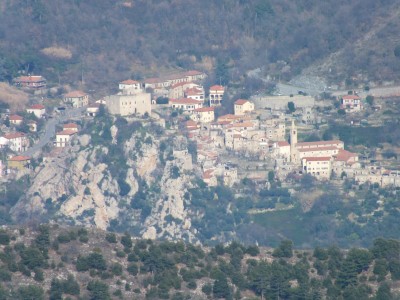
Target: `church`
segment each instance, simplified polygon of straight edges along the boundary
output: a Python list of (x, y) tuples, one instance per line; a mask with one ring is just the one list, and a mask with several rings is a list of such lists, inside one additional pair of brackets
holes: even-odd
[(298, 142), (298, 131), (293, 119), (292, 121), (290, 131), (290, 143), (283, 142), (277, 143), (278, 153), (293, 165), (301, 168), (302, 173), (309, 174), (321, 180), (326, 180), (330, 178), (332, 174), (332, 172), (335, 162), (339, 162), (342, 163), (342, 159), (345, 155), (349, 163), (356, 161), (358, 161), (358, 156), (354, 153), (344, 150), (344, 143), (339, 140), (320, 141), (312, 142)]

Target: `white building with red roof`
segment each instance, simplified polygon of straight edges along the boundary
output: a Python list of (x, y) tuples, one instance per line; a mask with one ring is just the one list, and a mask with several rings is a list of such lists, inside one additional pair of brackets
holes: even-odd
[(199, 85), (195, 83), (191, 82), (180, 82), (173, 85), (169, 88), (169, 92), (168, 97), (174, 99), (184, 98), (185, 96), (185, 91), (192, 88), (197, 87), (199, 87)]
[(275, 142), (273, 146), (274, 152), (275, 157), (285, 159), (285, 161), (289, 161), (290, 159), (290, 144), (286, 141), (277, 141), (279, 142)]
[(86, 109), (87, 116), (91, 117), (95, 117), (98, 113), (100, 109), (101, 103), (92, 103), (88, 105)]
[(27, 76), (22, 76), (18, 77), (13, 80), (14, 84), (19, 87), (25, 87), (31, 89), (36, 89), (45, 88), (46, 86), (46, 80), (43, 76), (35, 75), (31, 75)]
[(24, 133), (18, 132), (14, 132), (16, 133), (11, 133), (4, 135), (4, 138), (7, 139), (7, 143), (6, 143), (12, 151), (17, 152), (21, 152), (26, 150), (29, 145), (29, 141), (27, 137)]
[(23, 122), (23, 117), (15, 114), (13, 116), (12, 114), (9, 118), (10, 123), (14, 125), (21, 125)]
[(70, 105), (75, 108), (79, 108), (88, 105), (89, 101), (89, 95), (86, 93), (82, 91), (77, 90), (68, 93), (64, 95), (64, 102)]
[(205, 99), (205, 95), (204, 88), (201, 86), (195, 86), (197, 87), (190, 88), (185, 90), (184, 95), (186, 98), (190, 98), (195, 100), (204, 101)]
[(192, 120), (202, 123), (210, 123), (214, 121), (215, 117), (214, 112), (215, 108), (213, 107), (201, 107), (203, 108), (198, 108), (194, 110), (193, 109), (193, 114), (190, 116)]
[(181, 109), (184, 111), (188, 111), (190, 112), (195, 110), (196, 109), (203, 107), (203, 102), (201, 101), (195, 100), (188, 98), (183, 98), (179, 99), (170, 99), (169, 102), (169, 106), (174, 109)]
[(348, 112), (353, 112), (362, 110), (363, 107), (361, 98), (357, 95), (346, 95), (341, 97), (341, 109), (343, 109), (347, 111)]
[(66, 147), (69, 143), (69, 142), (73, 135), (77, 133), (77, 131), (68, 129), (69, 130), (64, 130), (56, 133), (56, 147)]
[(240, 116), (248, 114), (254, 111), (254, 103), (248, 100), (243, 99), (239, 99), (234, 102), (234, 114)]
[(176, 84), (181, 83), (186, 83), (203, 80), (207, 75), (203, 72), (193, 70), (188, 71), (166, 75), (160, 78), (150, 78), (143, 80), (143, 86), (146, 88), (159, 89), (164, 88), (168, 88)]
[(42, 118), (45, 114), (46, 113), (45, 106), (44, 106), (40, 104), (35, 104), (27, 108), (27, 113), (31, 113), (35, 115), (38, 118)]
[(130, 79), (123, 81), (119, 83), (119, 89), (120, 91), (127, 90), (131, 90), (142, 91), (141, 85), (140, 82), (139, 82), (135, 80)]
[(223, 86), (219, 85), (214, 85), (210, 87), (209, 92), (209, 96), (210, 106), (220, 106), (222, 103), (223, 97), (225, 92), (225, 88)]
[(67, 124), (63, 124), (63, 131), (69, 130), (71, 131), (78, 132), (79, 130), (78, 125), (74, 123), (65, 123)]

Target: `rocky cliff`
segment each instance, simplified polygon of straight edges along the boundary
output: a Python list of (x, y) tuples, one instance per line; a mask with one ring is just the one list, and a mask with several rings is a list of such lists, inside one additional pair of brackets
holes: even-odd
[(64, 149), (56, 155), (48, 155), (34, 171), (31, 185), (23, 197), (12, 210), (13, 217), (19, 221), (41, 220), (41, 221), (54, 219), (77, 225), (89, 225), (104, 229), (113, 226), (121, 230), (128, 230), (146, 238), (170, 237), (195, 241), (196, 237), (191, 227), (190, 215), (184, 204), (184, 195), (191, 186), (194, 176), (191, 156), (187, 150), (185, 137), (162, 137), (160, 129), (149, 121), (144, 120), (140, 121), (112, 120), (116, 124), (109, 126), (111, 122), (106, 122), (99, 127), (99, 122), (89, 123), (80, 135), (73, 140), (70, 146)]

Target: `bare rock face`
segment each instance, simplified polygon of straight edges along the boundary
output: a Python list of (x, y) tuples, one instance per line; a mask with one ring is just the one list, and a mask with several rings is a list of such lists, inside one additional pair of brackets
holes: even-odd
[[(18, 218), (20, 214), (36, 217), (39, 215), (44, 215), (53, 208), (58, 208), (57, 215), (75, 220), (79, 224), (91, 224), (102, 229), (106, 229), (109, 223), (109, 220), (117, 217), (119, 211), (117, 198), (113, 195), (118, 195), (119, 189), (117, 182), (109, 176), (106, 164), (99, 164), (95, 163), (95, 156), (96, 151), (102, 151), (107, 152), (107, 149), (96, 148), (81, 150), (78, 144), (67, 151), (62, 152), (60, 156), (48, 162), (43, 163), (37, 171), (32, 184), (26, 194), (25, 199), (19, 202), (13, 211), (13, 215)], [(83, 141), (84, 146), (87, 138), (80, 137), (79, 142)]]
[[(156, 237), (162, 237), (178, 239), (183, 239), (185, 235), (190, 241), (194, 241), (194, 236), (191, 230), (191, 224), (190, 217), (184, 205), (184, 196), (190, 186), (191, 179), (190, 175), (184, 174), (185, 166), (184, 162), (177, 160), (172, 161), (168, 161), (164, 169), (164, 172), (160, 184), (162, 197), (156, 202), (152, 215), (147, 219), (145, 224), (147, 228), (156, 227), (160, 229)], [(148, 229), (143, 233), (143, 237), (148, 236)]]
[[(163, 155), (160, 150), (160, 141), (145, 130), (133, 132), (132, 136), (119, 145), (111, 144), (118, 142), (118, 129), (114, 124), (110, 129), (112, 139), (109, 144), (92, 145), (90, 135), (78, 135), (70, 147), (65, 148), (58, 156), (44, 161), (35, 171), (31, 185), (24, 198), (19, 201), (12, 212), (13, 216), (21, 222), (34, 219), (42, 221), (54, 218), (79, 225), (94, 226), (106, 230), (114, 219), (122, 228), (139, 230), (143, 238), (155, 239), (160, 237), (196, 241), (196, 231), (191, 228), (190, 212), (185, 207), (185, 193), (192, 187), (193, 165), (182, 137), (170, 139)], [(147, 205), (147, 215), (141, 216), (141, 208), (131, 204), (140, 189), (145, 185), (145, 192), (140, 201)]]

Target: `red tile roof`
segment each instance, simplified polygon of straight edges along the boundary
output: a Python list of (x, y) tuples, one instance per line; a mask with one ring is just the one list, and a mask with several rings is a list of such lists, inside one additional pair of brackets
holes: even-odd
[(224, 91), (225, 88), (223, 86), (219, 85), (214, 85), (210, 87), (210, 91)]
[(357, 95), (346, 95), (341, 97), (343, 98), (341, 99), (346, 100), (357, 100), (361, 98)]
[(277, 145), (280, 147), (289, 146), (291, 145), (286, 141), (280, 141), (278, 143), (277, 141)]
[(188, 95), (199, 95), (203, 94), (203, 91), (201, 89), (194, 87), (193, 88), (189, 88), (185, 90), (185, 94)]
[(198, 108), (193, 111), (198, 112), (211, 112), (212, 110), (212, 112), (216, 109), (213, 107), (201, 107), (203, 108)]
[(211, 170), (206, 170), (203, 174), (203, 179), (210, 179), (214, 176), (213, 175), (214, 170), (210, 169)]
[(9, 118), (9, 120), (22, 121), (23, 119), (24, 118), (18, 115), (11, 115)]
[(30, 157), (26, 156), (15, 156), (11, 158), (10, 157), (9, 161), (26, 161), (31, 159)]
[(299, 147), (308, 146), (320, 146), (334, 144), (343, 144), (343, 142), (339, 140), (331, 140), (329, 141), (325, 141), (307, 142), (303, 142), (297, 143), (298, 148)]
[(40, 110), (45, 109), (45, 106), (44, 106), (40, 104), (36, 104), (32, 105), (29, 109), (36, 110)]
[(236, 100), (234, 104), (237, 105), (242, 105), (250, 101), (243, 99), (239, 99), (237, 100)]
[(78, 98), (83, 97), (87, 95), (88, 94), (82, 91), (72, 91), (66, 94), (65, 95), (66, 98)]
[(176, 88), (182, 86), (193, 84), (192, 82), (179, 82), (171, 86), (171, 88)]
[(69, 128), (78, 129), (78, 125), (74, 123), (66, 123), (68, 124), (64, 124), (63, 127), (64, 130)]
[(77, 132), (69, 129), (64, 130), (59, 132), (58, 131), (56, 135), (72, 135), (76, 133)]
[(41, 76), (35, 75), (37, 76), (21, 76), (15, 79), (15, 81), (22, 82), (38, 82), (45, 81), (45, 79)]
[(356, 158), (358, 154), (350, 152), (346, 150), (340, 149), (338, 153), (335, 157), (337, 161), (342, 161), (346, 162), (352, 158)]
[(4, 135), (5, 138), (10, 140), (11, 139), (20, 138), (25, 137), (25, 134), (20, 132), (14, 132), (16, 133), (11, 133)]
[(124, 84), (129, 85), (139, 84), (139, 82), (135, 80), (130, 79), (120, 82), (120, 84)]

